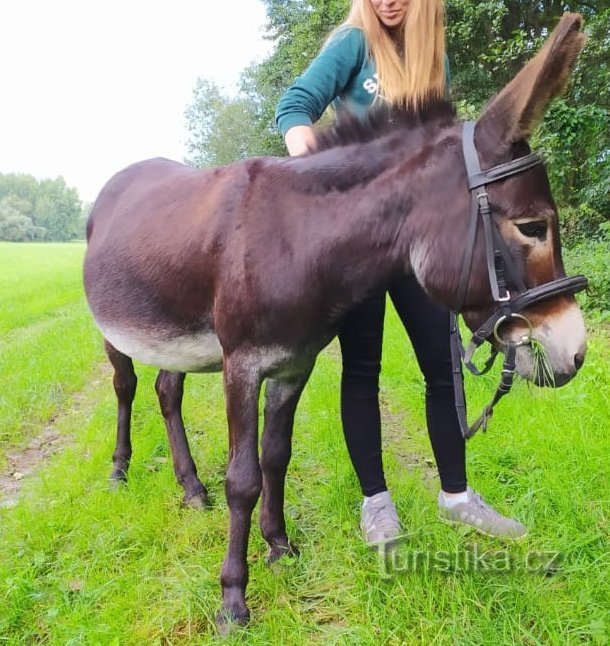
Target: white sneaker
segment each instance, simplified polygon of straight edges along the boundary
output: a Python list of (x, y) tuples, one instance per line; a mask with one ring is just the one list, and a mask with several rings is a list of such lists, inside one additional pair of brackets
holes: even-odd
[(373, 546), (379, 543), (389, 541), (401, 535), (401, 528), (396, 509), (388, 491), (384, 491), (371, 497), (365, 498), (362, 506), (360, 526), (364, 540), (368, 545)]
[(477, 492), (468, 487), (468, 500), (449, 507), (445, 505), (443, 495), (441, 490), (438, 499), (439, 513), (442, 520), (456, 524), (463, 524), (471, 526), (482, 534), (505, 539), (518, 539), (524, 537), (527, 533), (527, 528), (514, 519), (504, 517), (483, 500)]

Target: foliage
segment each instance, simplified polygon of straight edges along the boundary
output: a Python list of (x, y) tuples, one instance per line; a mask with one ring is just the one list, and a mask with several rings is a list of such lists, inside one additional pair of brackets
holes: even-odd
[(599, 15), (591, 17), (587, 26), (589, 39), (576, 67), (573, 81), (564, 99), (554, 103), (540, 128), (537, 141), (549, 162), (549, 175), (555, 196), (559, 204), (577, 208), (585, 205), (591, 215), (594, 210), (597, 216), (587, 218), (590, 224), (588, 234), (595, 233), (595, 224), (610, 219), (610, 56), (610, 9)]
[(35, 240), (37, 236), (36, 228), (30, 218), (21, 214), (8, 205), (0, 202), (0, 240), (17, 241), (26, 241)]
[[(592, 230), (601, 221), (610, 217), (610, 60), (610, 12), (608, 0), (581, 2), (490, 0), (475, 2), (468, 0), (447, 0), (447, 23), (448, 51), (451, 63), (454, 98), (460, 103), (471, 106), (471, 114), (481, 107), (488, 98), (502, 87), (535, 52), (564, 11), (577, 11), (584, 15), (588, 42), (578, 61), (566, 96), (553, 104), (532, 141), (533, 146), (545, 156), (550, 180), (558, 205), (574, 209), (585, 203)], [(568, 235), (565, 241), (572, 243)]]
[(286, 151), (283, 142), (276, 129), (274, 116), (276, 104), (285, 86), (277, 84), (277, 79), (271, 69), (264, 63), (259, 65), (255, 64), (246, 69), (242, 75), (240, 92), (245, 99), (249, 109), (251, 121), (256, 132), (259, 155), (285, 155)]
[(282, 0), (263, 0), (267, 10), (267, 34), (276, 44), (276, 50), (264, 64), (279, 83), (279, 90), (283, 91), (306, 67), (318, 51), (328, 34), (345, 18), (349, 5), (349, 0), (290, 0), (286, 2)]
[(223, 95), (215, 84), (203, 79), (198, 79), (191, 102), (185, 112), (189, 134), (187, 163), (200, 167), (220, 166), (256, 154), (255, 146), (256, 138), (248, 104), (243, 97), (231, 98)]
[(587, 201), (592, 208), (610, 213), (610, 198), (595, 188), (596, 184), (610, 181), (610, 138), (607, 150), (600, 150), (600, 142), (607, 138), (606, 130), (610, 124), (608, 120), (609, 112), (600, 106), (590, 104), (576, 105), (567, 99), (555, 101), (549, 111), (533, 145), (543, 150), (548, 165), (551, 169), (550, 177), (555, 198), (560, 204), (575, 205), (582, 201), (580, 192), (574, 188), (586, 189), (590, 197)]
[(83, 206), (75, 189), (67, 187), (63, 178), (38, 180), (30, 175), (14, 174), (0, 175), (0, 240), (19, 241), (45, 240), (50, 241), (66, 241), (82, 236), (84, 221)]
[(582, 273), (589, 279), (589, 287), (581, 302), (582, 306), (589, 312), (597, 312), (597, 318), (606, 321), (610, 321), (610, 273), (608, 269), (610, 265), (610, 222), (604, 222), (599, 225), (597, 233), (589, 238), (583, 237), (575, 244), (564, 252), (564, 259), (567, 273)]
[(562, 244), (568, 247), (572, 247), (586, 241), (594, 239), (600, 235), (602, 226), (607, 220), (600, 212), (592, 208), (586, 202), (574, 207), (563, 207), (560, 212), (561, 236)]
[[(575, 11), (583, 14), (587, 24), (591, 23), (596, 34), (595, 40), (603, 39), (603, 26), (608, 20), (602, 16), (609, 6), (608, 0), (594, 0), (587, 2), (548, 0), (446, 0), (446, 14), (448, 50), (457, 97), (468, 97), (472, 103), (480, 105), (489, 98), (491, 94), (506, 84), (538, 49), (545, 38), (565, 11)], [(597, 57), (602, 56), (603, 47), (594, 46), (598, 51)], [(589, 81), (589, 72), (583, 71)]]

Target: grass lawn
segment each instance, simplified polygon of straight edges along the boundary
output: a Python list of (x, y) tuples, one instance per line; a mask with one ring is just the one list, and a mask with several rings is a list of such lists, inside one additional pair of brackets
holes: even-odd
[[(408, 536), (393, 555), (381, 556), (365, 548), (358, 533), (360, 496), (343, 441), (338, 412), (338, 350), (334, 343), (321, 354), (296, 416), (293, 457), (287, 483), (287, 513), (290, 537), (300, 546), (301, 557), (265, 566), (266, 546), (254, 524), (249, 549), (251, 625), (223, 639), (216, 635), (213, 618), (220, 605), (219, 571), (225, 553), (228, 516), (223, 489), (227, 442), (220, 375), (192, 375), (187, 378), (184, 410), (193, 456), (215, 503), (207, 512), (182, 509), (153, 386), (156, 371), (140, 366), (133, 426), (134, 453), (128, 486), (113, 492), (107, 486), (114, 440), (116, 404), (99, 337), (83, 300), (80, 273), (84, 245), (0, 245), (0, 472), (9, 468), (2, 459), (50, 427), (62, 438), (63, 449), (45, 460), (34, 475), (24, 478), (18, 505), (0, 508), (0, 644), (372, 644), (607, 644), (610, 639), (610, 497), (608, 471), (610, 406), (608, 402), (610, 345), (603, 329), (592, 332), (586, 364), (574, 382), (557, 391), (532, 389), (522, 382), (498, 405), (488, 433), (469, 441), (468, 464), (470, 483), (498, 508), (521, 519), (531, 530), (526, 541), (508, 544), (446, 526), (437, 520), (435, 505), (438, 483), (424, 426), (422, 381), (404, 333), (391, 309), (388, 313), (382, 388), (386, 471)], [(496, 386), (495, 377), (467, 383), (472, 416), (478, 414)]]

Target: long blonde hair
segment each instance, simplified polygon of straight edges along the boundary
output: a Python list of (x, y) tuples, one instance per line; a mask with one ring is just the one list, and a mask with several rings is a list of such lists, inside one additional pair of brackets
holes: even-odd
[(392, 104), (413, 107), (419, 107), (426, 99), (443, 97), (446, 91), (445, 70), (445, 40), (443, 0), (410, 0), (405, 21), (397, 42), (390, 35), (378, 18), (373, 9), (370, 0), (352, 0), (352, 8), (342, 26), (354, 26), (363, 30), (372, 56), (376, 66), (380, 95)]

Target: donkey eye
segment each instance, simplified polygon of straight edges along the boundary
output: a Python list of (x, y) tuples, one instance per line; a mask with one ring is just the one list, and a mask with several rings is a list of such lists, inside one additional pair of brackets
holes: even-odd
[(519, 231), (526, 237), (542, 239), (545, 237), (547, 230), (547, 222), (543, 220), (535, 221), (524, 223), (517, 224)]

